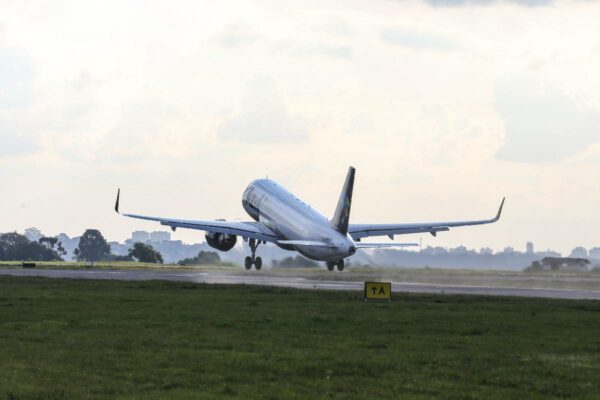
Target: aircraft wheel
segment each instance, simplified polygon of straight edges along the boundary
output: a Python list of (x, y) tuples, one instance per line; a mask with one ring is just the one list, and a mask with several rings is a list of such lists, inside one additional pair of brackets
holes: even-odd
[(337, 263), (337, 267), (338, 271), (343, 271), (344, 269), (345, 264), (343, 259), (341, 260)]
[(262, 267), (262, 259), (261, 257), (257, 257), (254, 263), (256, 270), (260, 270)]
[(332, 271), (334, 270), (335, 264), (334, 262), (329, 261), (326, 263), (328, 271)]
[(252, 266), (253, 262), (251, 257), (249, 256), (248, 255), (245, 259), (245, 268), (246, 270), (250, 270)]

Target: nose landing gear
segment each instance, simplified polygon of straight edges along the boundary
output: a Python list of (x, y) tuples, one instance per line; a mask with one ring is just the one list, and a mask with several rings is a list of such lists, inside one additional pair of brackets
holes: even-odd
[(256, 270), (260, 270), (262, 267), (262, 257), (256, 257), (256, 248), (260, 245), (261, 241), (256, 241), (256, 239), (249, 239), (249, 244), (251, 251), (251, 256), (247, 256), (245, 259), (245, 269), (250, 270), (254, 264)]

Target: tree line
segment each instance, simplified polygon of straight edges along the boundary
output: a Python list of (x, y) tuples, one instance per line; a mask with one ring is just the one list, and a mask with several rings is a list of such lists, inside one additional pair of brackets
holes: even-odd
[[(93, 229), (87, 229), (81, 237), (78, 246), (74, 251), (75, 258), (79, 261), (91, 262), (102, 261), (135, 261), (151, 263), (163, 263), (163, 256), (149, 244), (137, 242), (130, 248), (127, 255), (121, 256), (112, 254), (110, 246), (99, 230)], [(29, 240), (26, 236), (13, 232), (0, 235), (0, 260), (13, 261), (17, 260), (28, 261), (62, 261), (67, 252), (56, 237), (43, 237), (36, 241)]]

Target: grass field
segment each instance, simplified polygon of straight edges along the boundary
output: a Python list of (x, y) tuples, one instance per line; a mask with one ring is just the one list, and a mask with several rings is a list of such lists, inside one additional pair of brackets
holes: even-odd
[(384, 399), (395, 398), (420, 399), (544, 399), (561, 398), (600, 399), (600, 302), (428, 295), (400, 295), (391, 303), (363, 303), (358, 293), (312, 291), (246, 286), (204, 285), (168, 282), (83, 281), (0, 276), (0, 399), (66, 399), (75, 398), (200, 399), (209, 398), (271, 399), (294, 398)]

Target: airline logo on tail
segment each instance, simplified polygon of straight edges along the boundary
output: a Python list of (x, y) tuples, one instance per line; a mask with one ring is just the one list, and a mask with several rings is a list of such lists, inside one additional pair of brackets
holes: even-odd
[(342, 223), (348, 224), (349, 220), (350, 211), (351, 207), (351, 199), (348, 197), (346, 197), (344, 203), (343, 213), (342, 216), (341, 221), (342, 219)]

